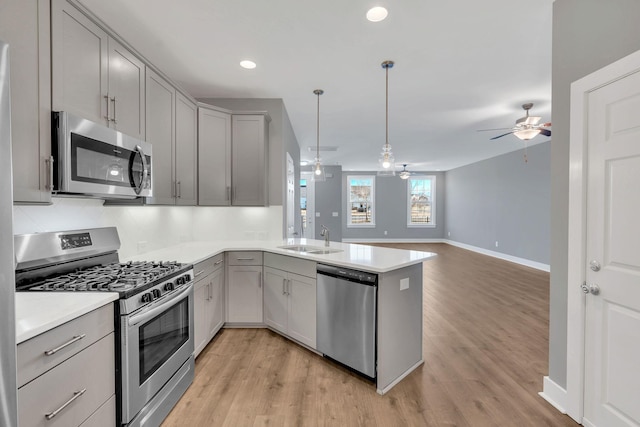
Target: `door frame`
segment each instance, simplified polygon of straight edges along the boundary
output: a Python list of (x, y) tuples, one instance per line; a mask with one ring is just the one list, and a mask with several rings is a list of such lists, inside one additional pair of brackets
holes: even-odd
[(581, 424), (584, 413), (585, 328), (586, 318), (586, 299), (580, 287), (585, 280), (586, 266), (586, 203), (588, 152), (587, 148), (588, 140), (587, 124), (588, 102), (588, 95), (595, 90), (640, 71), (640, 50), (576, 81), (571, 84), (569, 156), (569, 201), (568, 248), (567, 319), (567, 345), (566, 412), (571, 417)]

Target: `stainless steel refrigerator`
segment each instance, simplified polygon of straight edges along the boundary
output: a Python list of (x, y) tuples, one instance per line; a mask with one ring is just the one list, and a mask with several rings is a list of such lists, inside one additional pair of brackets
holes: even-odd
[(0, 427), (17, 427), (16, 347), (15, 310), (15, 280), (12, 224), (13, 220), (12, 179), (10, 114), (9, 45), (0, 40)]

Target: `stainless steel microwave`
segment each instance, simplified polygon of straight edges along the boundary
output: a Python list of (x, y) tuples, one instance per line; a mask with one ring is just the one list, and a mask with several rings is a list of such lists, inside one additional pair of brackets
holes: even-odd
[(152, 196), (151, 174), (152, 164), (152, 148), (151, 144), (67, 112), (52, 112), (52, 154), (54, 158), (53, 171), (53, 193), (59, 195), (74, 195), (101, 198), (131, 198)]

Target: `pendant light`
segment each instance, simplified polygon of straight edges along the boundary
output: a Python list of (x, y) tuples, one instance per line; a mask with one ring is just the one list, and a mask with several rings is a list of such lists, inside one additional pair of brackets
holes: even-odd
[(377, 173), (378, 176), (395, 176), (395, 160), (389, 144), (389, 139), (388, 134), (389, 134), (388, 111), (388, 77), (389, 69), (394, 66), (394, 62), (389, 60), (382, 62), (382, 67), (386, 72), (386, 104), (385, 115), (386, 127), (385, 144), (379, 158), (379, 169)]
[(317, 96), (317, 147), (316, 153), (315, 164), (313, 170), (313, 174), (312, 181), (325, 181), (324, 167), (322, 166), (319, 152), (320, 150), (319, 139), (320, 117), (319, 111), (320, 109), (320, 96), (325, 92), (321, 89), (317, 89), (312, 92)]

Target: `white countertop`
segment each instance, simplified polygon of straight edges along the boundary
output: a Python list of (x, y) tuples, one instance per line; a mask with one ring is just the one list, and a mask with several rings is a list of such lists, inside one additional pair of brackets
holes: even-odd
[(56, 327), (118, 299), (119, 295), (115, 292), (15, 292), (16, 320), (16, 343), (18, 344)]
[(275, 241), (192, 241), (133, 256), (120, 261), (175, 261), (194, 264), (225, 251), (246, 250), (264, 251), (311, 260), (319, 263), (352, 268), (375, 273), (383, 273), (422, 262), (436, 256), (436, 253), (386, 248), (366, 245), (331, 242), (329, 248), (341, 251), (329, 254), (314, 254), (283, 249), (279, 246), (290, 245), (307, 245), (325, 249), (324, 241), (307, 239), (287, 239)]

